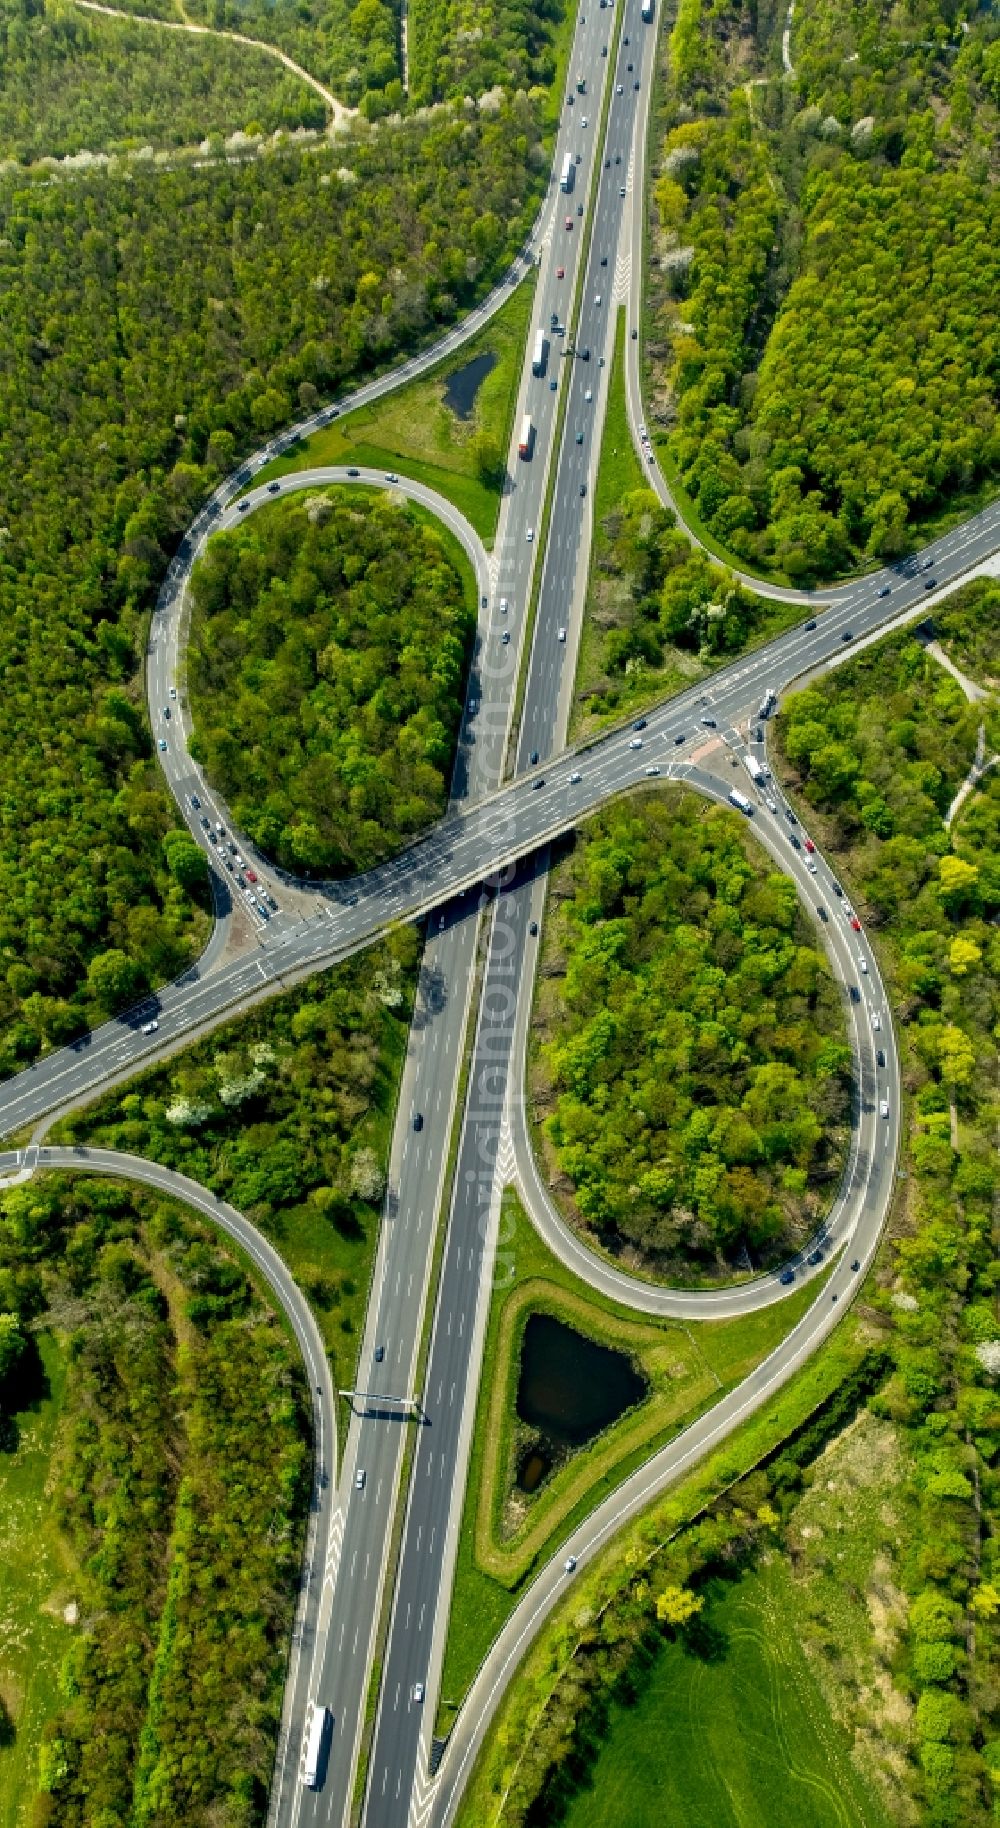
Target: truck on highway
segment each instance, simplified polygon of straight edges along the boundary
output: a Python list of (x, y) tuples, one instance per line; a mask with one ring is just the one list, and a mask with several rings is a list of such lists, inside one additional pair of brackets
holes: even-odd
[(753, 815), (753, 807), (749, 799), (739, 790), (734, 788), (730, 792), (728, 796), (730, 802), (748, 817)]
[(540, 328), (536, 335), (532, 359), (532, 372), (536, 377), (545, 375), (548, 346), (547, 338)]
[(765, 693), (764, 697), (761, 702), (758, 713), (759, 717), (765, 719), (769, 717), (777, 705), (777, 695), (774, 690), (769, 688)]
[(519, 457), (523, 460), (530, 460), (534, 439), (534, 428), (530, 416), (526, 414), (522, 420), (520, 431), (518, 450)]
[(314, 1705), (307, 1738), (303, 1774), (303, 1783), (307, 1788), (316, 1789), (320, 1786), (330, 1715), (327, 1707), (317, 1702)]
[(642, 0), (641, 15), (644, 22), (649, 23), (653, 20), (653, 0)]
[(587, 87), (586, 78), (582, 75), (578, 76), (576, 87), (578, 94), (585, 95), (587, 91)]
[(746, 769), (754, 783), (762, 783), (767, 779), (768, 771), (752, 754), (746, 754), (743, 759)]
[(560, 181), (561, 192), (568, 193), (573, 190), (575, 179), (575, 163), (571, 153), (567, 153), (564, 159)]

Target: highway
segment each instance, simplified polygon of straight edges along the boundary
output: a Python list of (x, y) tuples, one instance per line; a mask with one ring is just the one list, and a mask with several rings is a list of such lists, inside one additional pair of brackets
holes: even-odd
[[(594, 1), (577, 26), (550, 188), (514, 277), (537, 265), (535, 322), (550, 340), (545, 373), (533, 375), (527, 353), (495, 549), (489, 555), (460, 514), (419, 483), (359, 466), (332, 466), (260, 483), (257, 473), (301, 435), (425, 371), (475, 331), (509, 294), (508, 282), (434, 348), (282, 435), (227, 479), (194, 521), (166, 578), (150, 631), (146, 689), (159, 758), (189, 828), (208, 853), (219, 920), (201, 960), (141, 1005), (0, 1086), (0, 1132), (16, 1134), (210, 1031), (222, 1019), (369, 944), (395, 922), (426, 915), (428, 931), (389, 1167), (387, 1199), (354, 1398), (336, 1480), (336, 1398), (305, 1302), (260, 1260), (297, 1332), (315, 1396), (318, 1477), (270, 1811), (272, 1828), (345, 1823), (354, 1796), (373, 1662), (382, 1672), (364, 1773), (363, 1820), (373, 1828), (452, 1821), (476, 1752), (523, 1649), (566, 1588), (565, 1554), (585, 1565), (618, 1526), (783, 1384), (834, 1326), (875, 1253), (891, 1194), (898, 1142), (900, 1079), (885, 991), (867, 937), (850, 926), (822, 856), (811, 873), (781, 795), (756, 791), (741, 761), (763, 696), (850, 657), (893, 621), (918, 616), (1000, 547), (1000, 503), (987, 509), (905, 566), (813, 595), (770, 589), (804, 606), (798, 627), (734, 661), (631, 726), (574, 750), (564, 748), (589, 556), (591, 511), (619, 300), (639, 320), (645, 150), (654, 37), (635, 0), (604, 8)], [(433, 1780), (428, 1763), (489, 1297), (503, 1266), (499, 1194), (515, 1177), (546, 1240), (585, 1279), (643, 1310), (697, 1319), (739, 1313), (783, 1298), (776, 1275), (717, 1292), (655, 1289), (596, 1259), (562, 1224), (537, 1171), (525, 1125), (522, 1079), (549, 845), (617, 793), (671, 779), (723, 801), (736, 783), (753, 803), (753, 831), (809, 907), (828, 910), (820, 930), (843, 995), (857, 1072), (849, 1164), (825, 1230), (823, 1264), (794, 1263), (797, 1282), (828, 1273), (830, 1256), (848, 1244), (809, 1312), (754, 1375), (640, 1469), (577, 1530), (533, 1583), (486, 1662)], [(462, 543), (478, 580), (479, 621), (447, 817), (407, 852), (350, 883), (306, 883), (281, 875), (256, 854), (191, 759), (183, 661), (190, 571), (209, 536), (275, 498), (335, 482), (395, 489), (432, 510)], [(170, 1172), (121, 1158), (43, 1149), (0, 1159), (0, 1169), (83, 1165), (161, 1183)], [(307, 1791), (300, 1778), (303, 1736), (315, 1698), (331, 1708), (332, 1728), (321, 1786)], [(666, 483), (643, 447), (637, 342), (626, 339), (628, 413), (653, 486), (669, 501)], [(251, 1249), (238, 1216), (191, 1183), (181, 1192)], [(446, 1220), (425, 1369), (419, 1367), (436, 1240)], [(516, 457), (517, 425), (528, 412), (536, 429), (529, 461)], [(886, 1066), (877, 1066), (871, 1011), (881, 1011)], [(457, 1114), (457, 1160), (446, 1214), (447, 1159)], [(468, 1096), (461, 1104), (464, 1049), (473, 1034)], [(398, 1563), (392, 1557), (397, 1505), (405, 1506)], [(567, 153), (575, 176), (568, 194), (557, 186)], [(413, 1445), (410, 1485), (400, 1487), (405, 1444)], [(504, 783), (505, 757), (514, 738), (514, 777)], [(238, 884), (249, 863), (259, 880)]]

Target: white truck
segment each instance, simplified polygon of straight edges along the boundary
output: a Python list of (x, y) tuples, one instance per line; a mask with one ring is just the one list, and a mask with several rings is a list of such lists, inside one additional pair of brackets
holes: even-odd
[(320, 1786), (321, 1772), (330, 1717), (328, 1708), (318, 1702), (314, 1704), (307, 1737), (302, 1783), (308, 1788), (315, 1789)]
[(759, 708), (759, 717), (765, 719), (769, 717), (777, 705), (777, 695), (774, 690), (769, 688), (766, 692)]
[(532, 360), (532, 372), (536, 377), (545, 375), (548, 346), (548, 341), (543, 331), (539, 328), (535, 339)]
[(568, 193), (573, 190), (575, 179), (575, 166), (573, 155), (567, 151), (563, 163), (560, 181), (561, 192)]
[(728, 796), (730, 802), (748, 817), (753, 815), (753, 807), (749, 799), (739, 790), (734, 788), (730, 792)]
[(525, 414), (522, 420), (520, 431), (518, 450), (519, 457), (527, 462), (531, 457), (534, 438), (534, 429), (530, 415)]
[(647, 23), (651, 22), (653, 18), (653, 0), (642, 0), (641, 16), (643, 21)]
[(767, 779), (768, 771), (753, 755), (748, 753), (743, 757), (744, 765), (752, 780), (758, 784), (762, 783)]

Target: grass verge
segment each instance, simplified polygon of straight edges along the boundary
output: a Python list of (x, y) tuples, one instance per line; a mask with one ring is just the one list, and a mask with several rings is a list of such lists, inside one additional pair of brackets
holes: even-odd
[[(512, 1281), (492, 1296), (442, 1682), (441, 1729), (447, 1731), (486, 1651), (515, 1606), (520, 1589), (533, 1570), (605, 1496), (663, 1444), (737, 1382), (777, 1344), (815, 1296), (815, 1286), (799, 1290), (786, 1302), (733, 1321), (692, 1324), (643, 1318), (588, 1287), (563, 1266), (540, 1239), (513, 1190), (507, 1190), (503, 1216), (504, 1250), (515, 1266)], [(508, 1534), (503, 1532), (505, 1510), (509, 1524), (518, 1432), (515, 1404), (523, 1329), (531, 1312), (546, 1312), (611, 1348), (628, 1352), (650, 1383), (648, 1398), (560, 1466), (531, 1499), (517, 1495), (522, 1514)]]
[[(293, 446), (259, 473), (254, 484), (307, 468), (349, 463), (396, 471), (437, 490), (465, 515), (487, 545), (492, 545), (501, 498), (500, 480), (484, 480), (479, 469), (479, 436), (486, 433), (504, 461), (508, 447), (534, 300), (535, 284), (533, 271), (484, 327), (430, 371), (371, 404), (355, 410)], [(462, 420), (445, 402), (445, 387), (451, 376), (485, 354), (495, 355), (496, 363), (479, 387), (470, 417)]]

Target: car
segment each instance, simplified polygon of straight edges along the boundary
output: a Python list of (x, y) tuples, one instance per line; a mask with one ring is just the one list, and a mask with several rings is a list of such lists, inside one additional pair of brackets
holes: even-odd
[(813, 860), (809, 859), (807, 862), (808, 871), (812, 874), (817, 874), (817, 865)]
[(927, 571), (931, 569), (933, 564), (932, 558), (928, 557), (921, 562), (919, 569), (922, 571)]
[(764, 735), (763, 728), (759, 723), (756, 727), (754, 740), (759, 743), (764, 742)]
[(572, 93), (567, 96), (567, 106), (574, 106), (574, 97)]
[(640, 83), (638, 79), (636, 79), (633, 86), (635, 91), (638, 91), (640, 87)]
[(937, 579), (932, 577), (925, 580), (923, 587), (926, 591), (934, 590), (937, 586)]
[(565, 1559), (563, 1566), (565, 1573), (572, 1573), (577, 1568), (577, 1558), (574, 1556), (570, 1556)]
[(862, 959), (859, 960), (859, 968), (863, 974), (868, 975), (868, 968), (866, 960)]
[(623, 38), (623, 43), (626, 48), (629, 45), (630, 41), (629, 35), (625, 34)]
[(883, 599), (887, 597), (891, 594), (891, 588), (888, 584), (878, 590), (878, 598)]
[(507, 646), (510, 642), (510, 631), (504, 630), (501, 635), (501, 644)]
[(850, 924), (852, 929), (857, 932), (861, 932), (861, 923), (855, 914), (850, 916)]
[(565, 271), (564, 266), (558, 266), (556, 274), (556, 278), (562, 280), (565, 276)]
[(653, 765), (646, 768), (645, 773), (647, 777), (652, 777), (659, 776), (660, 770), (658, 766)]
[(355, 478), (360, 477), (360, 470), (356, 467), (348, 467), (347, 473), (348, 477)]
[(418, 1111), (413, 1113), (412, 1124), (412, 1128), (415, 1133), (419, 1133), (423, 1129), (424, 1121), (422, 1113)]
[(169, 690), (169, 695), (171, 699), (176, 700), (177, 696), (177, 690), (175, 686), (171, 686)]
[(616, 165), (621, 164), (621, 153), (616, 152), (614, 156), (614, 161)]
[(159, 750), (164, 753), (168, 747), (167, 741), (161, 738), (159, 741)]
[(267, 491), (272, 494), (277, 494), (280, 490), (280, 483), (276, 481), (267, 484)]
[(582, 431), (577, 433), (575, 441), (577, 445), (582, 445), (584, 441), (584, 436)]
[(582, 203), (577, 204), (577, 216), (582, 217), (584, 212), (584, 208)]
[(623, 95), (623, 86), (620, 82), (616, 86), (616, 95), (621, 96)]
[(815, 1266), (823, 1261), (823, 1253), (820, 1249), (816, 1249), (808, 1255), (807, 1261), (810, 1266)]
[(853, 1003), (860, 1003), (860, 991), (857, 985), (848, 985), (850, 998)]
[(579, 784), (582, 780), (582, 774), (578, 771), (573, 771), (570, 775), (569, 779), (571, 784)]
[(593, 397), (593, 393), (591, 388), (587, 388), (585, 391), (585, 402), (590, 403)]
[(530, 544), (533, 540), (534, 532), (533, 527), (528, 527), (526, 531), (526, 541)]
[(586, 483), (581, 483), (579, 488), (579, 492), (581, 497), (585, 497), (587, 492), (587, 487)]
[(567, 232), (571, 231), (573, 227), (573, 218), (569, 216), (566, 216), (564, 225)]
[(809, 837), (805, 837), (804, 842), (806, 851), (811, 854), (815, 852), (815, 844)]
[(222, 861), (224, 866), (229, 873), (234, 873), (234, 865), (229, 857), (223, 856)]
[(445, 915), (443, 913), (439, 915), (438, 922), (438, 931), (442, 931), (445, 926)]
[(608, 263), (608, 255), (602, 255), (600, 262), (601, 267), (607, 267)]
[(602, 51), (601, 53), (602, 57), (606, 58), (608, 54), (608, 47), (606, 44), (602, 46)]
[(202, 815), (200, 819), (200, 824), (203, 829), (207, 831), (210, 830), (210, 823), (208, 819), (205, 815)]
[(878, 1011), (871, 1011), (871, 1025), (873, 1032), (879, 1032), (881, 1029), (881, 1020)]
[(557, 391), (557, 380), (554, 378), (552, 378), (549, 383), (550, 391)]
[(844, 643), (850, 642), (853, 639), (852, 630), (846, 630), (842, 632), (840, 639)]
[(817, 623), (815, 619), (810, 619), (805, 624), (805, 629), (810, 632), (815, 630), (817, 626)]
[(788, 1286), (794, 1283), (795, 1277), (794, 1271), (789, 1268), (781, 1272), (779, 1279), (781, 1285)]
[(884, 1068), (886, 1064), (886, 1057), (885, 1050), (881, 1048), (877, 1050), (876, 1056), (877, 1066)]
[(619, 191), (620, 198), (624, 199), (626, 195), (626, 187), (622, 184)]
[(155, 1018), (141, 1025), (141, 1033), (144, 1035), (150, 1035), (158, 1031), (159, 1023)]
[(529, 760), (531, 765), (537, 765), (539, 758), (539, 753), (536, 749), (531, 751)]
[(888, 1119), (890, 1113), (889, 1110), (889, 1104), (886, 1099), (881, 1100), (879, 1105), (880, 1115), (883, 1119)]
[(557, 640), (561, 643), (565, 643), (567, 631), (565, 627), (559, 626), (557, 633)]
[(536, 920), (532, 920), (529, 924), (528, 932), (530, 936), (534, 937), (537, 936), (538, 930), (538, 924)]
[(717, 727), (717, 723), (715, 719), (709, 716), (703, 716), (700, 720), (703, 726), (713, 729)]
[(506, 615), (508, 613), (509, 605), (509, 600), (505, 597), (501, 597), (499, 601), (499, 610), (502, 615)]
[(412, 1692), (412, 1698), (415, 1703), (423, 1703), (425, 1696), (425, 1687), (424, 1683), (419, 1681), (414, 1684)]
[(249, 881), (256, 884), (259, 878), (252, 868), (246, 868), (246, 875)]
[(629, 748), (633, 750), (640, 750), (643, 746), (643, 742), (641, 737), (635, 737), (630, 740)]
[(627, 72), (632, 74), (633, 70), (633, 63), (628, 61), (627, 68)]
[(193, 809), (197, 811), (200, 810), (201, 804), (199, 796), (193, 793), (190, 797), (190, 804)]
[(378, 1344), (375, 1349), (374, 1356), (375, 1363), (380, 1363), (384, 1361), (385, 1355), (385, 1349), (384, 1344)]
[(673, 740), (675, 745), (681, 745), (686, 739), (686, 733), (679, 733), (675, 735)]
[(267, 894), (265, 898), (270, 909), (275, 912), (279, 910), (279, 904), (272, 894)]
[(824, 922), (828, 922), (829, 916), (826, 907), (822, 904), (817, 904), (817, 914)]
[(796, 835), (793, 832), (790, 836), (790, 842), (796, 850), (801, 850), (801, 845), (800, 841)]
[(545, 777), (538, 776), (533, 780), (532, 785), (533, 790), (538, 790), (545, 786)]
[(393, 472), (387, 472), (385, 475), (385, 481), (393, 484), (398, 483), (399, 477), (397, 473)]
[(837, 897), (842, 899), (844, 891), (841, 885), (837, 882), (833, 882), (832, 887), (833, 887), (833, 891)]
[(356, 1472), (354, 1482), (355, 1489), (360, 1491), (364, 1489), (366, 1476), (364, 1469), (359, 1468)]
[(851, 1263), (850, 1268), (853, 1273), (857, 1273), (860, 1269), (860, 1260), (854, 1259)]
[(765, 803), (768, 810), (773, 814), (777, 814), (778, 808), (777, 804), (771, 796), (767, 795), (765, 797)]
[(582, 128), (586, 129), (588, 125), (588, 116), (583, 116), (581, 120), (581, 124)]
[(246, 500), (241, 500), (237, 505), (238, 512), (243, 513), (247, 512), (251, 508), (251, 503)]
[(786, 817), (793, 826), (798, 823), (797, 818), (794, 812), (791, 808), (786, 808)]

